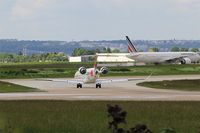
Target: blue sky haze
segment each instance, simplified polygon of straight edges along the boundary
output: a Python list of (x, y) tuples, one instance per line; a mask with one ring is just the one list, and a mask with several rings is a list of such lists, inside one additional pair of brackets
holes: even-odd
[(0, 0), (0, 38), (14, 38), (28, 40), (63, 40), (67, 41), (76, 40), (105, 40), (124, 39), (124, 35), (128, 35), (133, 39), (155, 40), (170, 39), (200, 39), (200, 0)]

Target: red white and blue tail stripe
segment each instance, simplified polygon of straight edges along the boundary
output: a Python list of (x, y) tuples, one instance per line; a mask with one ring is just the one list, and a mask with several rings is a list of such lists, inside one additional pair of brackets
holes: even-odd
[(128, 43), (128, 52), (130, 53), (137, 52), (137, 50), (127, 35), (126, 38), (126, 39)]

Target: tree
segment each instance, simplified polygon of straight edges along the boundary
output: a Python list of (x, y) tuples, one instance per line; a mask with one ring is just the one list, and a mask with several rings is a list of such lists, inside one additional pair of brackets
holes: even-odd
[(188, 52), (190, 50), (187, 48), (181, 48), (180, 51), (183, 52)]
[(100, 49), (97, 48), (95, 51), (95, 53), (100, 53), (101, 52)]
[(106, 53), (107, 51), (106, 47), (103, 47), (103, 51), (101, 52)]
[(119, 49), (115, 49), (111, 52), (114, 53), (120, 53), (120, 50)]
[(155, 47), (153, 48), (151, 48), (147, 51), (152, 52), (159, 52), (159, 49)]
[(194, 52), (199, 52), (199, 49), (197, 48), (192, 48), (191, 51)]
[(19, 51), (18, 55), (23, 55), (22, 51)]
[(84, 55), (86, 52), (86, 50), (82, 48), (75, 48), (73, 52), (72, 51), (72, 56), (77, 56)]
[(127, 124), (126, 120), (127, 112), (122, 109), (122, 108), (117, 105), (113, 106), (111, 105), (107, 105), (108, 118), (111, 118), (111, 121), (108, 122), (108, 128), (113, 130), (111, 131), (114, 133), (152, 133), (152, 131), (148, 129), (148, 127), (144, 124), (138, 124), (131, 128), (127, 130), (123, 128), (120, 128), (120, 125), (123, 124)]
[(111, 53), (112, 52), (110, 48), (109, 47), (105, 48), (107, 47), (104, 47), (102, 52), (105, 53)]
[(173, 47), (172, 49), (171, 47), (171, 52), (179, 52), (180, 50), (181, 49), (177, 47)]
[(106, 53), (111, 53), (111, 49), (108, 47), (106, 51), (108, 52)]
[(96, 52), (96, 50), (86, 50), (86, 55), (94, 55)]

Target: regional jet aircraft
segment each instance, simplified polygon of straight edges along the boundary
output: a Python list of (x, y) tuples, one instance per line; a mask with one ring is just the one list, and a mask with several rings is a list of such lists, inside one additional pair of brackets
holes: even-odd
[(105, 67), (100, 68), (102, 69), (98, 69), (96, 63), (95, 63), (93, 68), (90, 68), (80, 67), (76, 73), (75, 72), (74, 79), (68, 80), (57, 80), (49, 79), (45, 81), (65, 82), (66, 82), (70, 84), (76, 84), (77, 86), (77, 88), (82, 88), (82, 85), (87, 84), (95, 84), (96, 86), (96, 88), (101, 88), (101, 85), (104, 84), (120, 82), (125, 82), (137, 80), (145, 80), (151, 77), (152, 74), (149, 75), (146, 79), (132, 78), (115, 79), (100, 79), (100, 74), (106, 74), (108, 73), (108, 69)]
[(137, 62), (152, 63), (156, 64), (165, 63), (179, 63), (184, 64), (199, 63), (200, 59), (200, 53), (190, 52), (138, 52), (136, 48), (129, 38), (130, 37), (126, 36), (126, 39), (128, 43), (128, 50), (130, 54), (127, 55), (128, 58), (133, 59)]
[[(76, 84), (77, 86), (77, 88), (82, 88), (82, 85), (87, 84), (95, 84), (96, 86), (96, 88), (101, 88), (101, 85), (104, 84), (120, 82), (125, 82), (137, 80), (146, 80), (144, 79), (131, 78), (115, 79), (99, 79), (101, 73), (102, 74), (106, 74), (108, 73), (108, 69), (106, 67), (102, 67), (100, 70), (95, 67), (93, 68), (87, 68), (87, 69), (84, 67), (80, 67), (76, 73), (75, 72), (74, 79), (68, 80), (57, 80), (49, 79), (45, 81), (65, 82), (66, 82), (70, 84)], [(151, 75), (146, 78), (147, 80)]]

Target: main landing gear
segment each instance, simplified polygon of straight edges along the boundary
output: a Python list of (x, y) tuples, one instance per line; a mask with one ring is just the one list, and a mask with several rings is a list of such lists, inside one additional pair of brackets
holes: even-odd
[(96, 86), (96, 88), (101, 88), (101, 84), (99, 83), (97, 83)]
[(77, 86), (77, 88), (82, 88), (82, 84), (80, 83), (78, 83)]
[[(82, 84), (80, 83), (78, 83), (77, 86), (77, 88), (82, 88)], [(101, 84), (99, 83), (97, 83), (96, 86), (96, 88), (101, 88)]]

